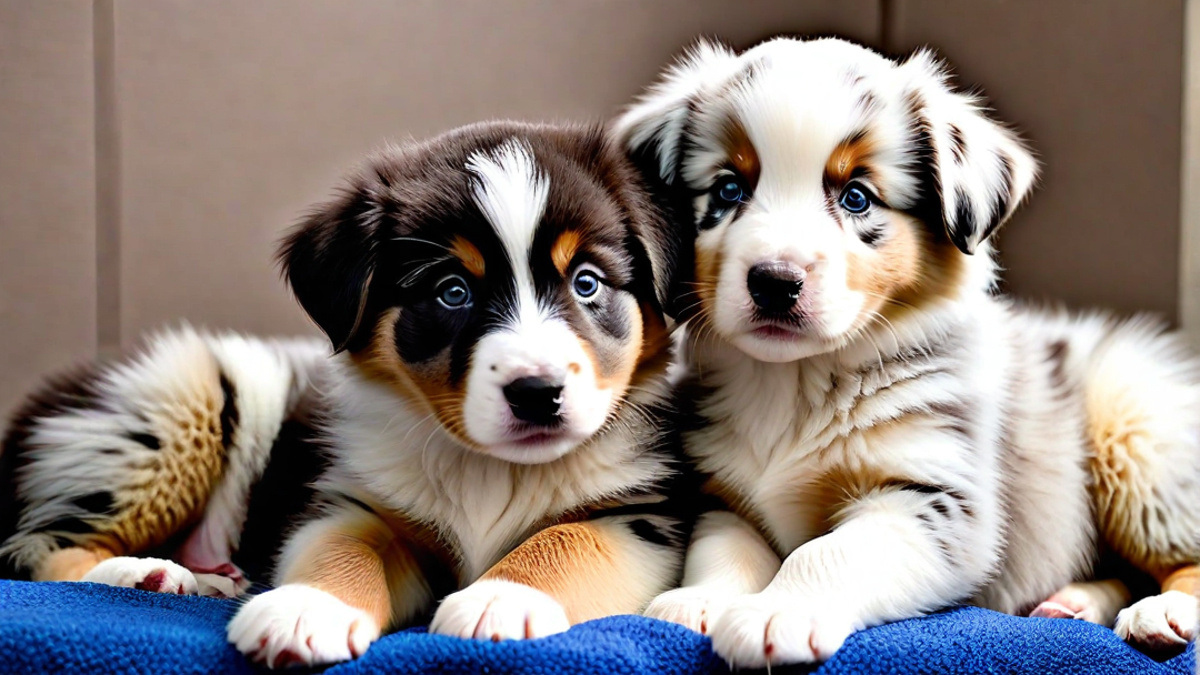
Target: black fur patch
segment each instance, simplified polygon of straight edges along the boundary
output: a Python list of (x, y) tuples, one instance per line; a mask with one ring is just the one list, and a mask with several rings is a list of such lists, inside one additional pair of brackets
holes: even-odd
[(126, 436), (131, 440), (152, 450), (161, 450), (161, 443), (159, 438), (152, 434), (139, 432), (131, 432)]
[(955, 188), (955, 214), (948, 231), (952, 241), (959, 249), (965, 253), (971, 250), (971, 239), (976, 232), (976, 226), (974, 213), (971, 207), (971, 203), (968, 194), (961, 188)]
[(72, 504), (88, 512), (100, 515), (113, 513), (115, 504), (112, 492), (102, 491), (80, 497), (72, 500)]
[(236, 398), (237, 394), (233, 384), (223, 372), (220, 376), (220, 385), (223, 395), (223, 406), (220, 415), (220, 421), (222, 436), (222, 447), (227, 451), (231, 446), (234, 433), (240, 421), (240, 411), (238, 407)]
[(269, 462), (261, 478), (252, 486), (247, 504), (247, 515), (237, 550), (232, 556), (232, 561), (253, 581), (268, 581), (273, 571), (274, 560), (283, 537), (305, 512), (314, 495), (312, 484), (328, 464), (316, 432), (311, 424), (293, 419), (284, 422), (272, 447)]
[(672, 538), (658, 529), (655, 525), (648, 521), (643, 519), (638, 519), (629, 522), (628, 525), (633, 534), (643, 540), (654, 545), (665, 546), (671, 546), (675, 543)]
[(37, 529), (41, 532), (56, 532), (74, 534), (90, 534), (96, 530), (93, 526), (81, 518), (75, 517), (67, 517), (56, 520), (45, 526)]
[(860, 240), (865, 244), (873, 248), (877, 246), (883, 237), (884, 233), (884, 227), (872, 223), (872, 225), (863, 229), (857, 230), (857, 234)]

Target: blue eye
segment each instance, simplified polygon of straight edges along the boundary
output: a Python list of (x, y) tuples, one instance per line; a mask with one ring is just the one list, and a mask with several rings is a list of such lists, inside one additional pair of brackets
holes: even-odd
[(714, 184), (712, 191), (713, 197), (716, 203), (719, 208), (729, 208), (744, 201), (747, 197), (747, 192), (739, 181), (732, 179), (723, 179)]
[(839, 202), (840, 206), (848, 212), (855, 215), (864, 213), (869, 208), (871, 203), (866, 190), (855, 184), (851, 184), (844, 189), (840, 197)]
[(449, 276), (438, 284), (436, 292), (438, 301), (445, 307), (449, 309), (458, 309), (469, 305), (471, 300), (471, 292), (466, 282), (460, 276)]
[(600, 289), (601, 282), (596, 273), (589, 269), (581, 269), (576, 275), (573, 281), (574, 292), (581, 298), (589, 298), (595, 295)]

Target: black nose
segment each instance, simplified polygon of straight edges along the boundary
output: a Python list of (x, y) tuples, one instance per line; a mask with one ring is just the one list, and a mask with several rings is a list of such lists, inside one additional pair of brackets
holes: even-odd
[(524, 377), (515, 380), (503, 387), (503, 392), (513, 414), (517, 419), (540, 426), (550, 426), (558, 423), (561, 403), (562, 385), (540, 377)]
[(784, 262), (774, 262), (754, 265), (748, 272), (747, 287), (753, 302), (762, 310), (769, 313), (784, 313), (790, 310), (798, 301), (806, 274), (804, 270), (798, 266)]

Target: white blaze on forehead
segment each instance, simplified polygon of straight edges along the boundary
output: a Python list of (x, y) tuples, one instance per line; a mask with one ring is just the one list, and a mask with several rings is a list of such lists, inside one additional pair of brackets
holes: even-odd
[(537, 303), (529, 261), (529, 254), (537, 227), (544, 213), (549, 191), (549, 179), (538, 168), (531, 149), (520, 140), (512, 139), (489, 152), (477, 152), (468, 159), (466, 168), (480, 180), (472, 197), (497, 234), (512, 265), (517, 292), (518, 314), (536, 311)]

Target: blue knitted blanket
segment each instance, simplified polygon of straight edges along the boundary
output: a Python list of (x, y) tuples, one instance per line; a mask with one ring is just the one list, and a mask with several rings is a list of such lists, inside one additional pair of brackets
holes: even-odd
[[(225, 641), (224, 625), (236, 608), (236, 602), (167, 595), (81, 583), (36, 583), (0, 581), (0, 675), (12, 673), (117, 674), (252, 673), (256, 671)], [(860, 673), (965, 674), (987, 673), (1124, 675), (1133, 673), (1195, 675), (1195, 648), (1161, 664), (1127, 646), (1108, 629), (1078, 621), (1017, 618), (975, 608), (963, 608), (863, 631), (851, 637), (832, 659), (814, 672), (824, 675)], [(590, 622), (542, 640), (493, 644), (429, 635), (419, 628), (383, 637), (361, 659), (327, 669), (329, 675), (444, 673), (482, 674), (533, 673), (671, 674), (728, 672), (705, 638), (671, 624), (626, 615)], [(773, 672), (807, 672), (811, 669), (777, 669)]]

